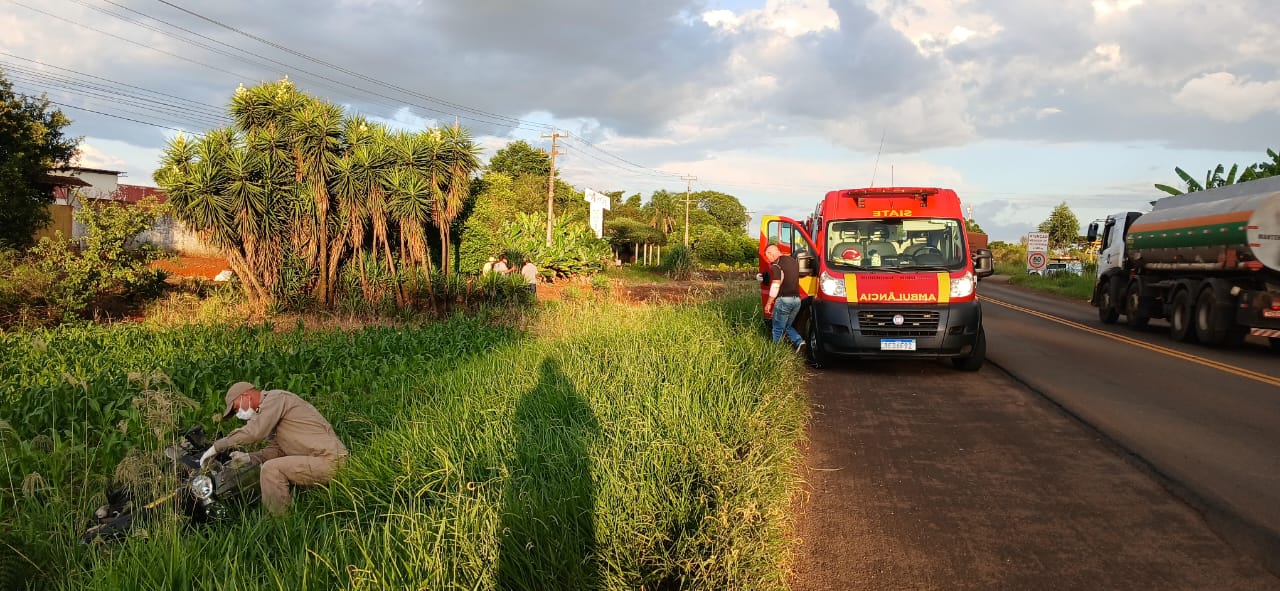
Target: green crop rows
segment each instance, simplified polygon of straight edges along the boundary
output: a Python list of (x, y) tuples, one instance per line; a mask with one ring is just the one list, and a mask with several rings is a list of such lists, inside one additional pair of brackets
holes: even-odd
[[(789, 507), (805, 413), (798, 364), (790, 353), (759, 336), (758, 300), (748, 295), (702, 307), (634, 308), (608, 305), (549, 307), (520, 331), (483, 318), (461, 318), (410, 329), (370, 328), (357, 331), (309, 331), (296, 327), (73, 327), (0, 336), (0, 586), (81, 589), (306, 589), (785, 588)], [(201, 421), (211, 430), (225, 387), (240, 379), (299, 393), (329, 417), (353, 454), (333, 484), (296, 495), (292, 514), (275, 520), (256, 508), (227, 525), (191, 529), (174, 520), (154, 522), (120, 545), (78, 545), (115, 465), (132, 449), (161, 446), (182, 426)]]

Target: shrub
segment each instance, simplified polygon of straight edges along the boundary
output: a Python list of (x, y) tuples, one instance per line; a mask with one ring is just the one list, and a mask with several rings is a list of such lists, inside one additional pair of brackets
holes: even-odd
[[(505, 251), (509, 256), (513, 254), (528, 255), (539, 268), (541, 274), (549, 278), (564, 277), (593, 273), (603, 270), (610, 257), (610, 250), (607, 242), (596, 237), (593, 231), (583, 223), (569, 221), (564, 218), (558, 218), (553, 228), (553, 242), (551, 247), (546, 247), (546, 216), (537, 214), (518, 214), (515, 220), (506, 227)], [(509, 258), (510, 263), (517, 268), (521, 262), (521, 258)]]
[(611, 291), (611, 283), (608, 277), (602, 274), (598, 274), (593, 276), (592, 277), (590, 283), (592, 289), (599, 294), (603, 296), (608, 296)]
[(45, 301), (65, 320), (83, 316), (87, 312), (98, 313), (112, 304), (153, 298), (161, 292), (165, 277), (163, 272), (150, 268), (149, 263), (164, 256), (155, 246), (148, 244), (135, 245), (136, 237), (148, 229), (167, 209), (152, 198), (131, 206), (112, 201), (104, 202), (87, 201), (74, 215), (86, 228), (84, 239), (74, 244), (59, 235), (58, 239), (44, 238), (31, 252), (34, 267), (50, 280), (44, 295)]
[(687, 280), (691, 278), (698, 266), (694, 252), (682, 245), (676, 245), (669, 248), (664, 257), (660, 270), (674, 280)]

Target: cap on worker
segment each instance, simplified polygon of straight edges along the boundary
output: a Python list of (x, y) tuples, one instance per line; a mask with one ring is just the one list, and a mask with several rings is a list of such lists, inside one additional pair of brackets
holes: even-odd
[(497, 262), (497, 260), (496, 258), (491, 256), (491, 257), (488, 258), (488, 262), (492, 263), (493, 262)]
[(225, 401), (226, 405), (222, 417), (224, 418), (231, 414), (233, 410), (232, 406), (236, 399), (246, 392), (257, 388), (251, 383), (242, 381), (236, 383), (229, 388), (226, 394)]

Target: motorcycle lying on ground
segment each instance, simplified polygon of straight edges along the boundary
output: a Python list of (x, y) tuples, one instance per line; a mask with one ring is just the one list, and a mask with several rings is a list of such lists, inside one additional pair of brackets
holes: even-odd
[(107, 503), (95, 511), (95, 524), (87, 528), (81, 537), (81, 543), (122, 540), (135, 528), (165, 512), (175, 512), (193, 526), (228, 521), (234, 514), (260, 501), (258, 465), (234, 466), (228, 451), (220, 453), (204, 466), (200, 466), (200, 457), (212, 445), (200, 425), (187, 430), (178, 444), (168, 446), (164, 451), (168, 476), (175, 478), (177, 485), (149, 498), (139, 498), (134, 488), (126, 484), (114, 483), (106, 491)]

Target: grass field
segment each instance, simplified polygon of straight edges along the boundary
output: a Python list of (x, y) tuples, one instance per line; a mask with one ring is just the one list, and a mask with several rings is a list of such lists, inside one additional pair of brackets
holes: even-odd
[[(750, 290), (717, 304), (634, 308), (609, 304), (551, 306), (513, 327), (484, 318), (459, 318), (423, 327), (320, 331), (278, 326), (78, 327), (0, 336), (0, 461), (0, 587), (72, 589), (677, 589), (785, 589), (790, 503), (805, 414), (798, 359), (759, 336), (758, 297)], [(115, 465), (131, 448), (159, 448), (174, 432), (153, 433), (154, 425), (176, 428), (202, 419), (208, 428), (227, 385), (242, 379), (299, 393), (329, 417), (353, 455), (332, 484), (296, 495), (292, 514), (275, 520), (257, 508), (225, 525), (187, 530), (175, 520), (157, 521), (120, 545), (77, 545)]]
[(1040, 291), (1053, 293), (1078, 300), (1090, 301), (1095, 279), (1092, 273), (1092, 269), (1086, 269), (1085, 275), (1076, 275), (1065, 273), (1059, 273), (1048, 276), (1030, 275), (1026, 273), (1025, 267), (1016, 265), (999, 265), (996, 270), (997, 273), (1010, 276), (1009, 283)]

